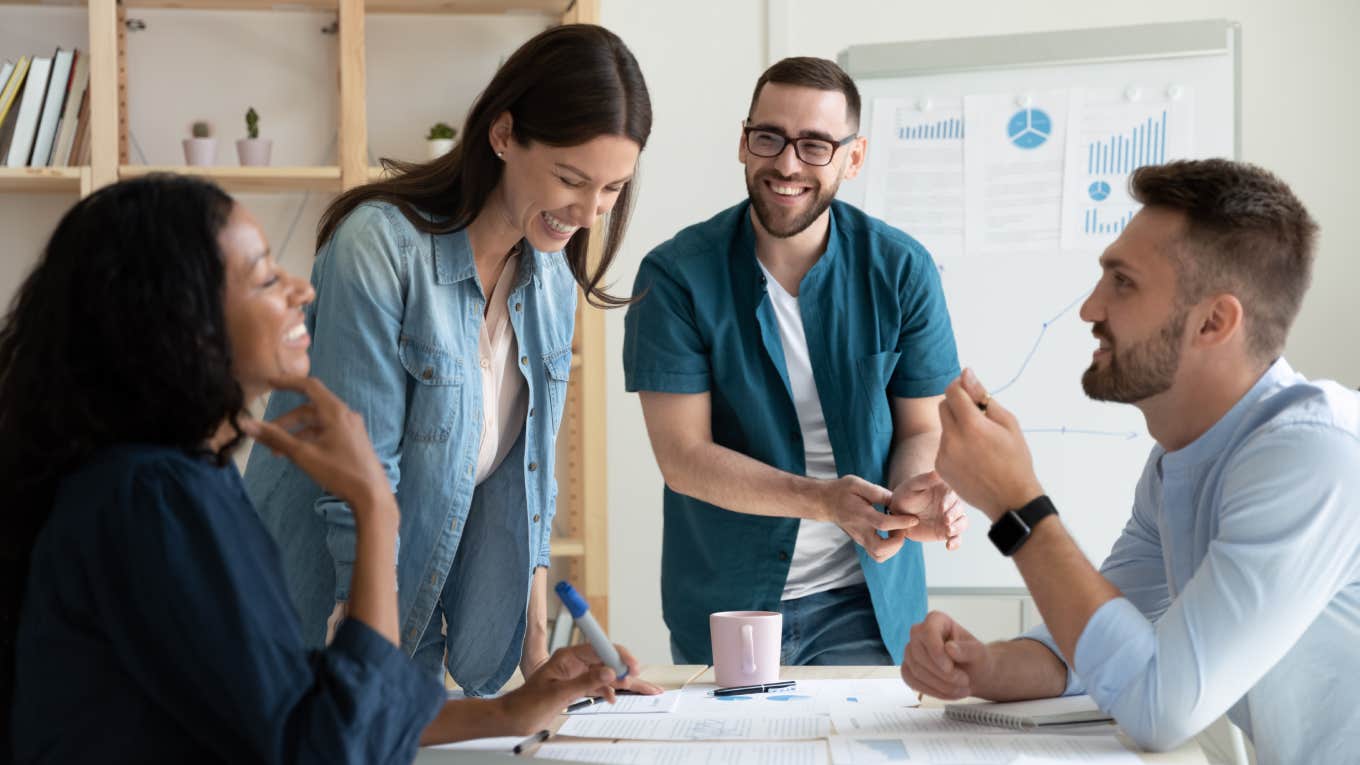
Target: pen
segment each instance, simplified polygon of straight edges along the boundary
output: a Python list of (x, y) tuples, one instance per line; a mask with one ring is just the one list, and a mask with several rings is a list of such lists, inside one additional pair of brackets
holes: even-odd
[(569, 713), (580, 710), (604, 701), (604, 697), (588, 697), (572, 703), (566, 707), (565, 712)]
[(567, 581), (559, 581), (555, 588), (556, 593), (571, 614), (574, 621), (603, 663), (615, 672), (617, 680), (623, 680), (629, 672), (613, 645), (590, 613), (588, 604)]
[(538, 732), (526, 738), (515, 745), (512, 749), (513, 754), (519, 755), (529, 747), (547, 740), (551, 734), (550, 731), (545, 729)]
[(796, 685), (795, 681), (790, 680), (770, 683), (722, 688), (712, 691), (713, 697), (721, 697), (752, 693), (762, 693), (775, 690), (792, 688)]

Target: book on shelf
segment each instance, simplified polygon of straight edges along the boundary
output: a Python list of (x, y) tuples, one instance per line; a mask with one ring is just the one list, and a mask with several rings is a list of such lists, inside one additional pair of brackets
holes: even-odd
[(945, 714), (948, 718), (987, 725), (1019, 729), (1029, 729), (1063, 725), (1112, 722), (1112, 718), (1100, 710), (1090, 696), (1080, 695), (1067, 697), (1048, 698), (1026, 701), (949, 704), (945, 706)]
[(27, 166), (33, 147), (43, 102), (46, 92), (53, 61), (52, 57), (33, 57), (23, 89), (13, 135), (6, 161), (6, 166), (14, 168)]
[(82, 55), (77, 49), (69, 88), (49, 165), (58, 166), (72, 165), (71, 156), (79, 120), (87, 113), (83, 106), (87, 97), (89, 77), (89, 60), (87, 55)]
[(18, 110), (15, 105), (24, 83), (30, 63), (29, 57), (23, 56), (15, 63), (6, 83), (0, 91), (0, 164), (7, 155), (12, 138)]
[(71, 82), (72, 66), (74, 59), (74, 51), (58, 48), (54, 55), (49, 81), (34, 139), (34, 143), (29, 163), (30, 167), (45, 167), (51, 164), (52, 152), (67, 93)]

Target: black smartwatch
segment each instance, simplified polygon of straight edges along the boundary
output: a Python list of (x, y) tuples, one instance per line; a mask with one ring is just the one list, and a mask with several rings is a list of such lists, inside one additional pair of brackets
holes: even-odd
[(1009, 557), (1021, 548), (1030, 536), (1034, 526), (1044, 518), (1050, 515), (1056, 515), (1057, 511), (1050, 499), (1045, 495), (1041, 495), (1021, 508), (1007, 511), (994, 522), (988, 532), (988, 536), (1002, 554)]

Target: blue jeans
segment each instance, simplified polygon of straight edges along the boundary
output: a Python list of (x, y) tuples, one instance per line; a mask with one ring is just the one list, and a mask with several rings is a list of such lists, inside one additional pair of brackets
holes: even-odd
[[(882, 641), (867, 586), (862, 583), (781, 602), (779, 611), (783, 614), (781, 664), (788, 666), (817, 665), (890, 665), (895, 664)], [(691, 664), (704, 663), (685, 656), (672, 637), (670, 650), (675, 664)]]

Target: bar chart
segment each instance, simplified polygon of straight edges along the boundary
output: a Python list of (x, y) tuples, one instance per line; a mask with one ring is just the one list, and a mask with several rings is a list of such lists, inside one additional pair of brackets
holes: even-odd
[(1089, 235), (1119, 234), (1132, 219), (1134, 212), (1130, 210), (1113, 217), (1097, 208), (1089, 208), (1085, 211), (1083, 227), (1083, 233)]
[(1166, 138), (1168, 113), (1163, 109), (1159, 115), (1151, 116), (1130, 130), (1088, 143), (1086, 150), (1086, 172), (1091, 175), (1125, 175), (1142, 166), (1152, 164), (1160, 164), (1166, 161)]
[(897, 137), (901, 140), (963, 139), (963, 122), (961, 118), (946, 118), (935, 122), (911, 125), (899, 125), (897, 131)]

